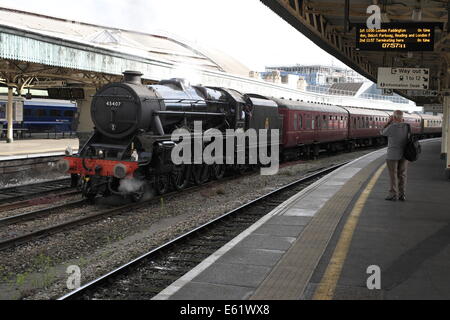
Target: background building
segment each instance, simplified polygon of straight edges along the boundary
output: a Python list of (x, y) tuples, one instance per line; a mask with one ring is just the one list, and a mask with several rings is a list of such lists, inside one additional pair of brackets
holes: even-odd
[(294, 82), (297, 89), (323, 94), (345, 96), (351, 96), (366, 99), (376, 99), (388, 100), (399, 103), (408, 103), (408, 100), (396, 94), (385, 95), (383, 90), (377, 88), (376, 84), (368, 80), (353, 70), (335, 66), (317, 65), (303, 65), (297, 64), (295, 65), (267, 66), (265, 72), (261, 72), (257, 75), (265, 81), (283, 84), (294, 87)]
[[(336, 83), (359, 82), (364, 82), (366, 79), (351, 69), (347, 69), (340, 67), (317, 65), (304, 65), (296, 64), (298, 65), (284, 66), (274, 66), (266, 67), (266, 72), (280, 71), (282, 75), (288, 74), (292, 74), (303, 77), (308, 85), (332, 85)], [(264, 71), (261, 75), (264, 76)]]

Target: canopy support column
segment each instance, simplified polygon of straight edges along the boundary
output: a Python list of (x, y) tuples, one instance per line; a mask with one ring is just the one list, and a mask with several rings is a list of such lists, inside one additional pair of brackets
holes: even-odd
[(444, 150), (446, 154), (446, 164), (445, 171), (446, 175), (450, 180), (450, 157), (448, 153), (450, 149), (450, 96), (446, 96), (445, 95), (443, 104), (444, 114), (443, 129), (442, 127), (443, 135), (442, 144), (444, 145), (445, 143)]
[(445, 160), (448, 151), (447, 144), (448, 137), (447, 132), (447, 128), (449, 127), (449, 123), (448, 119), (449, 115), (448, 109), (446, 106), (446, 101), (445, 103), (447, 97), (444, 97), (443, 108), (443, 115), (442, 130), (442, 134), (441, 153), (441, 159)]
[(8, 86), (8, 98), (6, 111), (7, 127), (7, 143), (12, 143), (13, 141), (13, 88), (12, 86)]

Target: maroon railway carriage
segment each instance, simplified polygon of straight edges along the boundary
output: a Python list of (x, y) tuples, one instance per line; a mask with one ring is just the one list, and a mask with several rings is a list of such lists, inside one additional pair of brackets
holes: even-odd
[(403, 116), (404, 120), (404, 122), (410, 124), (412, 134), (417, 135), (419, 135), (421, 132), (421, 116), (420, 116), (417, 114), (404, 112)]
[(421, 124), (422, 132), (421, 130), (421, 135), (423, 138), (428, 137), (440, 136), (442, 132), (442, 120), (443, 120), (442, 116), (431, 115), (425, 114), (421, 114), (422, 121)]
[(349, 112), (348, 137), (350, 146), (352, 150), (357, 145), (361, 146), (378, 145), (385, 143), (385, 138), (380, 135), (380, 130), (382, 129), (389, 119), (389, 114), (384, 111), (353, 107), (343, 107)]
[(312, 150), (316, 156), (322, 148), (334, 150), (340, 146), (347, 138), (347, 129), (348, 113), (343, 108), (332, 105), (323, 104), (272, 98), (278, 104), (279, 112), (283, 117), (283, 125), (282, 144), (285, 155), (289, 153), (289, 149), (294, 155), (299, 153), (308, 154)]

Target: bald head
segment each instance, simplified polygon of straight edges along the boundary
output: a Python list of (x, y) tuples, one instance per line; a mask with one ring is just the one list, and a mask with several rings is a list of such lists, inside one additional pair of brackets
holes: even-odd
[(393, 118), (395, 121), (400, 122), (403, 120), (403, 112), (400, 110), (395, 110), (393, 114)]

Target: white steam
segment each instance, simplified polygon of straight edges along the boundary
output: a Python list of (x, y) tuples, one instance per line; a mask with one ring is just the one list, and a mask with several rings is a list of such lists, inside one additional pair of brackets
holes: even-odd
[(171, 75), (172, 78), (182, 78), (187, 80), (192, 85), (196, 85), (201, 84), (201, 75), (198, 70), (196, 70), (188, 66), (178, 66), (172, 70)]
[(149, 187), (146, 181), (133, 178), (129, 179), (124, 179), (120, 180), (120, 185), (119, 183), (118, 191), (124, 193), (130, 193), (143, 192), (143, 194), (139, 201), (142, 202), (142, 201), (146, 201), (152, 199), (155, 195), (153, 188)]
[(139, 191), (143, 187), (145, 182), (142, 180), (140, 180), (133, 178), (129, 179), (124, 179), (120, 180), (120, 184), (118, 188), (118, 189), (120, 192), (129, 193), (133, 193)]

